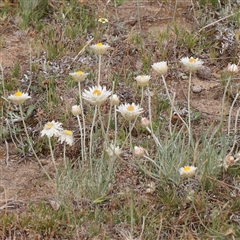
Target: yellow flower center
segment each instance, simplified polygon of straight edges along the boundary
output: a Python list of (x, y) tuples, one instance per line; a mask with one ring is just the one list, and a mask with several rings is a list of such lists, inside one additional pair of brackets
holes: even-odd
[(186, 166), (182, 169), (184, 169), (184, 171), (190, 171), (191, 167), (190, 169), (190, 166)]
[(64, 134), (71, 136), (72, 136), (73, 132), (72, 134), (72, 131), (68, 130), (64, 130)]
[(52, 122), (48, 122), (45, 126), (45, 129), (48, 130), (52, 128), (54, 124)]
[(21, 92), (18, 90), (14, 95), (15, 97), (19, 97), (22, 96), (22, 92)]
[(97, 42), (96, 46), (100, 47), (104, 45), (102, 43), (98, 43)]
[(94, 95), (100, 96), (101, 95), (101, 91), (97, 89), (96, 88), (93, 92)]
[(76, 74), (82, 75), (84, 73), (81, 71), (77, 71)]
[(134, 106), (131, 105), (127, 107), (127, 110), (130, 111), (134, 111)]
[(190, 64), (191, 63), (196, 63), (196, 59), (192, 57), (189, 59)]

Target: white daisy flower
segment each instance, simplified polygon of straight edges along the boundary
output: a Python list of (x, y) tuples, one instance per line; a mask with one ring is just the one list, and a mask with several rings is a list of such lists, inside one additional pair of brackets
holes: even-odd
[(148, 85), (150, 78), (150, 76), (148, 75), (140, 75), (136, 77), (135, 80), (137, 81), (137, 85), (143, 87)]
[(121, 155), (122, 151), (119, 146), (116, 146), (115, 148), (114, 144), (110, 144), (110, 146), (105, 150), (107, 154), (109, 157), (109, 158), (114, 159), (119, 156)]
[(135, 118), (140, 115), (143, 111), (143, 110), (140, 106), (133, 103), (131, 104), (122, 104), (119, 106), (117, 111), (120, 112), (125, 119), (130, 120)]
[(195, 71), (202, 67), (203, 61), (202, 61), (197, 58), (196, 59), (192, 57), (189, 59), (188, 57), (185, 57), (181, 58), (180, 62), (183, 64), (188, 71)]
[(136, 146), (134, 148), (133, 155), (138, 158), (140, 158), (144, 156), (144, 151), (145, 153), (144, 148)]
[(69, 145), (72, 146), (73, 142), (73, 132), (69, 130), (63, 130), (60, 135), (59, 138), (58, 142), (59, 140), (61, 143), (65, 142)]
[(77, 82), (81, 82), (85, 80), (88, 74), (89, 73), (87, 73), (80, 71), (76, 71), (78, 72), (69, 73), (69, 75), (71, 75), (74, 81)]
[(53, 136), (59, 137), (61, 134), (63, 130), (61, 126), (62, 124), (63, 123), (55, 122), (54, 120), (51, 122), (49, 122), (45, 124), (44, 128), (41, 132), (41, 137), (43, 137), (45, 135), (49, 138)]
[(233, 74), (238, 72), (239, 70), (237, 65), (235, 64), (230, 64), (229, 62), (227, 69), (228, 72)]
[(181, 176), (187, 178), (189, 178), (195, 175), (195, 174), (197, 167), (191, 166), (184, 166), (186, 167), (181, 167), (179, 170)]
[(8, 98), (9, 100), (15, 104), (23, 104), (27, 99), (31, 98), (27, 93), (23, 93), (18, 90), (14, 95), (10, 95)]
[(120, 101), (120, 100), (116, 94), (113, 94), (110, 98), (110, 102), (114, 105), (119, 105)]
[(89, 90), (84, 90), (83, 95), (82, 95), (85, 100), (90, 102), (91, 104), (96, 105), (100, 105), (111, 95), (111, 91), (106, 90), (106, 89), (105, 85), (104, 87), (98, 86), (94, 86), (96, 87), (90, 87)]
[(110, 46), (107, 44), (105, 44), (105, 45), (101, 43), (98, 43), (91, 46), (91, 47), (95, 54), (102, 54), (106, 53), (106, 52)]
[(152, 67), (155, 73), (159, 74), (160, 75), (165, 75), (163, 74), (167, 73), (168, 69), (167, 62), (163, 61), (162, 62), (158, 62), (153, 64)]
[(81, 109), (79, 105), (73, 105), (71, 111), (74, 116), (76, 116), (81, 114)]

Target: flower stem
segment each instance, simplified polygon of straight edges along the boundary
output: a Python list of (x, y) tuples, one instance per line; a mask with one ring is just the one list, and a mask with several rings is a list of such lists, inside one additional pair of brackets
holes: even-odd
[(82, 161), (86, 160), (85, 159), (85, 154), (84, 154), (86, 150), (85, 151), (83, 139), (83, 134), (82, 127), (79, 115), (77, 115), (77, 118), (79, 127), (81, 142), (81, 149)]
[(50, 137), (48, 137), (50, 150), (52, 161), (54, 165), (56, 171), (57, 173), (57, 169), (55, 160), (52, 147), (51, 141)]
[(100, 80), (101, 68), (101, 54), (99, 54), (99, 61), (98, 74), (98, 79), (97, 86), (101, 85), (100, 84)]
[(132, 143), (132, 137), (131, 133), (132, 131), (131, 124), (131, 120), (129, 120), (129, 132), (130, 136), (129, 134), (130, 144), (130, 150), (132, 151), (133, 150)]
[(230, 133), (231, 127), (231, 123), (232, 111), (236, 101), (238, 99), (239, 95), (238, 93), (237, 93), (231, 106), (229, 111), (228, 124), (228, 136)]
[(25, 123), (23, 113), (22, 106), (21, 104), (19, 105), (20, 111), (20, 112), (24, 128), (27, 138), (28, 144), (29, 144), (32, 151), (39, 164), (43, 171), (51, 182), (53, 183), (53, 181), (48, 173), (43, 166), (34, 149), (32, 143), (30, 139), (30, 137), (28, 133), (27, 128)]
[[(83, 154), (84, 156), (83, 161), (85, 157), (86, 159), (86, 145), (85, 147), (86, 141), (86, 137), (85, 122), (85, 117), (83, 107), (82, 99), (81, 86), (80, 82), (78, 82), (79, 93), (79, 97), (81, 112), (82, 119), (83, 125), (83, 142), (81, 142), (82, 146), (81, 146), (83, 150), (81, 150), (85, 153)], [(81, 136), (81, 141), (82, 139), (82, 134)]]
[(64, 141), (63, 155), (64, 163), (65, 169), (67, 169), (66, 155), (66, 144)]
[(114, 119), (115, 123), (114, 138), (114, 146), (116, 146), (117, 131), (117, 126), (118, 128), (117, 123), (117, 112), (116, 105), (114, 105)]
[(192, 137), (191, 122), (191, 101), (190, 103), (191, 99), (191, 85), (192, 75), (192, 71), (190, 71), (189, 79), (188, 90), (188, 125), (189, 139), (189, 143), (190, 145), (192, 141)]
[(98, 108), (99, 107), (95, 106), (94, 114), (91, 128), (90, 135), (90, 141), (89, 152), (90, 164), (91, 174), (93, 173), (92, 162), (92, 143), (93, 145), (92, 139), (93, 135), (93, 131), (95, 124), (97, 113)]

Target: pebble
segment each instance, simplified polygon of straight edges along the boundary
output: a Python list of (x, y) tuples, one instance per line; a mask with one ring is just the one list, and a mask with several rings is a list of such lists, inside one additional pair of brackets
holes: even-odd
[(196, 85), (192, 86), (192, 91), (195, 93), (200, 93), (202, 91), (202, 87), (199, 85)]

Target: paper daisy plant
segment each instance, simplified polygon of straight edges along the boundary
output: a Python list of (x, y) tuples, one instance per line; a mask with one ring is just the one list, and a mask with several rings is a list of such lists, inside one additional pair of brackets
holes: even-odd
[(143, 87), (148, 85), (150, 78), (150, 76), (148, 75), (140, 75), (136, 77), (135, 80), (137, 81), (137, 85)]
[(15, 104), (23, 104), (27, 99), (32, 98), (26, 93), (22, 93), (22, 92), (18, 90), (18, 91), (14, 93), (15, 94), (9, 96), (8, 99)]
[(202, 67), (203, 61), (202, 61), (197, 58), (196, 59), (192, 57), (188, 58), (189, 57), (184, 57), (182, 58), (181, 58), (180, 62), (182, 63), (187, 70), (192, 72), (197, 70)]
[(75, 82), (81, 82), (85, 80), (88, 75), (89, 74), (81, 71), (76, 71), (78, 72), (69, 73), (70, 77), (71, 75), (72, 77)]
[(71, 146), (73, 145), (73, 132), (69, 130), (63, 130), (60, 135), (59, 138), (58, 142), (59, 140), (61, 143), (65, 143), (64, 142)]
[(95, 54), (101, 54), (99, 55), (106, 53), (106, 52), (110, 46), (108, 44), (96, 43), (98, 44), (91, 45), (91, 47)]
[(90, 87), (89, 90), (87, 90), (85, 89), (82, 96), (84, 97), (82, 98), (94, 105), (100, 105), (111, 95), (111, 91), (106, 90), (106, 88), (104, 85), (103, 87), (99, 86), (94, 86), (96, 87)]
[(125, 119), (130, 120), (134, 119), (140, 115), (143, 111), (143, 109), (138, 105), (137, 105), (134, 103), (130, 104), (127, 103), (123, 104), (122, 104), (119, 106), (117, 111), (121, 113), (121, 114)]
[(179, 172), (182, 177), (189, 178), (194, 176), (197, 169), (197, 167), (193, 166), (184, 166), (186, 167), (181, 167), (179, 170)]
[(41, 132), (41, 137), (45, 136), (45, 135), (49, 138), (53, 137), (51, 136), (59, 137), (62, 133), (63, 130), (61, 126), (62, 124), (63, 123), (55, 122), (53, 119), (53, 121), (46, 123), (42, 131)]
[(155, 73), (159, 75), (163, 75), (167, 73), (168, 69), (168, 67), (167, 62), (163, 61), (162, 62), (158, 62), (153, 64), (152, 67)]

